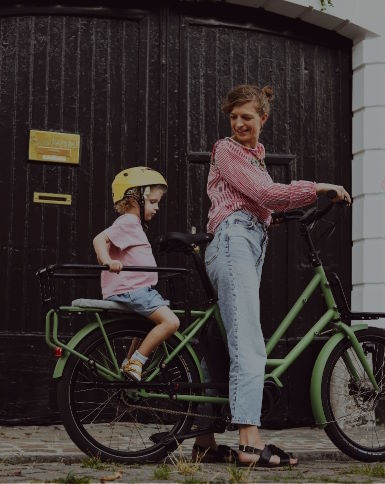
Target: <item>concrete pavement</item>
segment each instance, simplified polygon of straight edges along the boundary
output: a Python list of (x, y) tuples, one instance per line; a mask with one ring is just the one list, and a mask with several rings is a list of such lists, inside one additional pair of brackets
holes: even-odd
[[(0, 426), (0, 460), (15, 463), (24, 463), (33, 461), (48, 462), (62, 461), (69, 462), (79, 462), (86, 457), (71, 441), (62, 425), (53, 425), (51, 426)], [(348, 459), (330, 441), (323, 430), (316, 428), (299, 428), (295, 429), (275, 430), (262, 430), (265, 441), (276, 445), (296, 454), (301, 461), (311, 461), (316, 459), (343, 460)], [(237, 438), (239, 434), (235, 431), (216, 435), (218, 443), (228, 444), (236, 450), (238, 442)], [(186, 457), (191, 454), (192, 440), (185, 440), (178, 451)]]
[[(209, 483), (290, 482), (385, 482), (385, 467), (382, 463), (364, 464), (349, 459), (336, 449), (322, 430), (306, 428), (279, 430), (262, 430), (265, 440), (295, 453), (300, 458), (300, 466), (293, 468), (265, 469), (267, 468), (242, 469), (226, 464), (194, 464), (188, 461), (191, 454), (192, 441), (185, 441), (166, 463), (124, 466), (119, 464), (107, 464), (86, 456), (71, 442), (62, 425), (46, 426), (0, 426), (0, 483), (79, 483), (103, 483), (116, 481), (120, 483), (151, 483), (172, 482), (188, 484)], [(225, 443), (237, 448), (237, 431), (217, 435), (218, 443)]]

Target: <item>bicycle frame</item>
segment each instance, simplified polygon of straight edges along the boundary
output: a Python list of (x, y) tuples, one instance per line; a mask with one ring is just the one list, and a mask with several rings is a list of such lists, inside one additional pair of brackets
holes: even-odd
[[(375, 390), (380, 391), (372, 371), (363, 351), (355, 335), (356, 331), (367, 328), (366, 324), (355, 325), (351, 327), (344, 322), (354, 319), (374, 319), (385, 316), (373, 313), (351, 313), (347, 305), (341, 285), (338, 289), (342, 294), (343, 304), (337, 305), (331, 285), (340, 284), (337, 276), (331, 273), (335, 280), (329, 281), (311, 237), (309, 225), (329, 211), (332, 203), (323, 209), (312, 208), (306, 213), (295, 211), (283, 215), (288, 220), (301, 220), (301, 233), (307, 242), (314, 271), (313, 277), (266, 344), (267, 358), (265, 380), (271, 380), (279, 387), (283, 387), (281, 377), (318, 335), (322, 334), (327, 326), (332, 325), (327, 331), (333, 334), (320, 353), (314, 366), (311, 387), (311, 398), (314, 413), (317, 421), (322, 423), (324, 419), (320, 397), (320, 375), (329, 353), (341, 339), (348, 338), (356, 355)], [(182, 393), (176, 388), (163, 393), (155, 391), (158, 386), (163, 389), (162, 385), (152, 383), (156, 377), (173, 359), (183, 348), (187, 349), (193, 359), (198, 370), (201, 382), (203, 382), (203, 375), (199, 359), (191, 344), (194, 337), (212, 317), (215, 321), (225, 342), (226, 336), (216, 299), (215, 292), (206, 274), (203, 262), (199, 254), (199, 246), (190, 244), (187, 252), (193, 256), (199, 276), (208, 296), (209, 306), (206, 310), (174, 310), (175, 314), (185, 316), (186, 321), (194, 320), (181, 332), (174, 333), (179, 342), (169, 353), (166, 343), (162, 345), (167, 356), (160, 365), (154, 365), (146, 374), (143, 382), (135, 387), (141, 397), (161, 399), (173, 398), (179, 400), (203, 403), (225, 404), (229, 398), (189, 393)], [(58, 309), (69, 312), (93, 312), (96, 320), (81, 330), (66, 344), (58, 340), (58, 310), (51, 310), (46, 316), (46, 340), (48, 345), (61, 348), (67, 353), (55, 367), (54, 378), (60, 377), (69, 355), (72, 354), (86, 362), (87, 358), (76, 350), (77, 345), (89, 332), (98, 330), (102, 333), (113, 368), (94, 362), (95, 368), (107, 380), (114, 380), (125, 387), (134, 384), (125, 382), (119, 370), (119, 366), (111, 347), (103, 326), (128, 316), (117, 316), (103, 320), (100, 316), (102, 310), (73, 307), (64, 307)], [(326, 311), (284, 358), (277, 359), (269, 357), (280, 340), (317, 289), (322, 292), (326, 306)], [(350, 358), (347, 353), (344, 358), (345, 364), (353, 379), (359, 379)], [(186, 237), (178, 233), (174, 241), (186, 241)], [(170, 271), (170, 268), (152, 268), (152, 270)], [(201, 383), (200, 390), (211, 387)], [(187, 269), (175, 269), (181, 273)], [(52, 325), (52, 342), (50, 337)], [(195, 385), (191, 383), (190, 390)]]
[[(280, 359), (267, 358), (266, 366), (269, 371), (265, 375), (265, 380), (272, 379), (278, 387), (283, 387), (280, 378), (310, 344), (329, 324), (333, 323), (332, 332), (342, 334), (350, 339), (354, 349), (374, 388), (378, 390), (377, 384), (363, 352), (354, 334), (355, 331), (366, 328), (366, 324), (357, 325), (352, 328), (341, 321), (340, 315), (326, 275), (322, 265), (314, 268), (314, 276), (275, 331), (266, 344), (267, 355), (269, 356), (287, 330), (304, 307), (314, 292), (319, 288), (324, 296), (327, 310), (284, 358)], [(61, 307), (59, 310), (72, 313), (91, 312), (95, 317), (95, 322), (90, 324), (78, 332), (67, 345), (58, 339), (58, 326), (59, 318), (57, 310), (51, 310), (47, 313), (46, 322), (46, 341), (49, 346), (62, 348), (66, 353), (66, 360), (70, 353), (87, 362), (87, 358), (75, 349), (76, 345), (83, 339), (86, 334), (97, 329), (101, 331), (111, 360), (113, 364), (113, 370), (95, 362), (95, 367), (106, 380), (123, 381), (119, 366), (111, 347), (104, 326), (114, 321), (127, 318), (127, 316), (118, 316), (103, 320), (100, 316), (101, 310), (72, 307)], [(162, 369), (166, 367), (185, 346), (192, 356), (199, 371), (201, 382), (203, 381), (202, 372), (199, 360), (190, 343), (194, 337), (203, 327), (211, 317), (215, 319), (223, 338), (226, 337), (218, 306), (215, 302), (205, 311), (193, 310), (189, 312), (194, 319), (181, 333), (174, 333), (180, 342), (170, 353), (166, 344), (162, 343), (167, 356), (160, 367), (153, 368), (146, 378), (143, 388), (136, 386), (141, 397), (147, 398), (166, 399), (170, 398), (170, 394), (146, 390), (146, 385), (151, 383)], [(228, 398), (205, 395), (183, 394), (175, 390), (172, 394), (172, 398), (183, 401), (202, 403), (224, 404), (228, 402)], [(60, 377), (66, 361), (61, 361), (59, 366), (55, 369), (54, 378)], [(185, 315), (185, 310), (173, 310), (178, 315)], [(349, 365), (348, 355), (346, 365)], [(133, 386), (129, 382), (126, 386)]]
[[(265, 380), (272, 379), (279, 387), (283, 387), (280, 377), (296, 360), (311, 343), (330, 323), (334, 323), (333, 331), (347, 336), (351, 341), (356, 354), (375, 389), (379, 390), (372, 371), (365, 357), (364, 353), (355, 336), (355, 331), (368, 328), (366, 324), (355, 325), (353, 329), (341, 321), (339, 311), (322, 265), (315, 268), (314, 276), (266, 344), (267, 355), (270, 355), (272, 351), (316, 290), (320, 288), (325, 299), (327, 310), (294, 347), (283, 359), (275, 359), (267, 358), (266, 367), (274, 369), (265, 374)], [(213, 314), (222, 333), (224, 334), (223, 324), (216, 304), (204, 312), (195, 311), (191, 312), (199, 318), (182, 332), (183, 340), (165, 360), (165, 364), (169, 363), (172, 359), (199, 330)], [(229, 400), (217, 397), (184, 395), (177, 394), (175, 399), (207, 403), (224, 403)], [(143, 396), (160, 398), (159, 394), (147, 393), (140, 393)], [(157, 368), (146, 381), (151, 381), (159, 372)], [(346, 365), (353, 367), (346, 354)]]

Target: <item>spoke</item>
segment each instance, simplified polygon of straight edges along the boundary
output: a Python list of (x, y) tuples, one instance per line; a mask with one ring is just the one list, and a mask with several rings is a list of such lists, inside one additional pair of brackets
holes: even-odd
[[(101, 412), (115, 396), (116, 394), (118, 392), (115, 392), (115, 394), (111, 395), (111, 397), (104, 402), (102, 402), (94, 409), (85, 416), (82, 421), (84, 421), (85, 418), (90, 416), (93, 414), (91, 413), (97, 412), (92, 422), (90, 423), (93, 423), (98, 416), (99, 416)], [(98, 411), (99, 410), (101, 411)]]

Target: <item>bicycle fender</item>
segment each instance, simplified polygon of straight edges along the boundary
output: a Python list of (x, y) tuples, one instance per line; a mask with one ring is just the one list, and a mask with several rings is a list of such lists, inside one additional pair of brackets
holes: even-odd
[[(325, 427), (327, 423), (322, 404), (321, 391), (322, 380), (326, 363), (332, 351), (340, 341), (346, 338), (346, 334), (339, 332), (330, 338), (322, 348), (316, 360), (312, 373), (310, 389), (310, 396), (312, 409), (315, 420), (317, 426)], [(368, 328), (368, 324), (359, 324), (349, 327), (352, 331), (356, 332)]]
[[(96, 321), (88, 324), (79, 330), (70, 340), (66, 345), (68, 350), (64, 349), (63, 354), (59, 359), (56, 364), (54, 370), (52, 378), (55, 379), (61, 378), (66, 364), (71, 354), (70, 350), (75, 349), (78, 344), (87, 336), (94, 331), (99, 329), (99, 325)], [(199, 359), (191, 345), (188, 343), (185, 347), (194, 361), (199, 372), (200, 381), (203, 382), (203, 376), (201, 367)], [(178, 332), (173, 335), (181, 341), (183, 340), (183, 336)], [(104, 326), (109, 324), (116, 321), (116, 320), (104, 321)], [(147, 318), (143, 322), (148, 323)], [(136, 315), (136, 321), (138, 318)]]
[(55, 366), (53, 374), (53, 379), (60, 378), (62, 375), (65, 366), (71, 354), (70, 350), (75, 348), (81, 341), (85, 337), (97, 329), (99, 329), (99, 326), (97, 322), (93, 322), (88, 324), (80, 329), (68, 342), (66, 346), (69, 350), (63, 348), (63, 354), (58, 360)]

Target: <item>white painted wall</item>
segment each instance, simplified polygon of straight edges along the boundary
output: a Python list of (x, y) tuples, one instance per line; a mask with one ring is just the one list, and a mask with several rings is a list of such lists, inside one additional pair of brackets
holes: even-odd
[[(304, 21), (336, 32), (352, 39), (354, 44), (352, 51), (353, 83), (352, 170), (353, 219), (352, 238), (353, 243), (352, 260), (352, 309), (356, 311), (372, 311), (385, 312), (385, 0), (332, 0), (334, 6), (329, 6), (322, 13), (320, 0), (227, 0), (231, 3), (263, 8), (275, 13), (293, 18), (299, 18)], [(385, 328), (385, 318), (376, 324)]]

